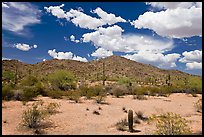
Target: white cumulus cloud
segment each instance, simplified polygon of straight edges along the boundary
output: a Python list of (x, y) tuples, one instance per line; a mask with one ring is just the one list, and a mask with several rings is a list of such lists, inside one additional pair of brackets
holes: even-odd
[(134, 27), (139, 29), (143, 28), (150, 29), (154, 31), (159, 35), (167, 37), (176, 38), (180, 38), (196, 36), (201, 36), (202, 34), (202, 7), (198, 5), (200, 4), (194, 5), (192, 7), (192, 3), (182, 4), (184, 3), (176, 3), (170, 2), (173, 4), (166, 4), (162, 2), (163, 3), (152, 3), (152, 5), (157, 6), (168, 8), (166, 10), (158, 12), (153, 12), (149, 11), (144, 13), (144, 14), (139, 16), (135, 21), (131, 22), (131, 24), (135, 26)]
[(71, 8), (69, 12), (68, 10), (67, 12), (62, 9), (62, 7), (65, 5), (63, 4), (59, 6), (55, 6), (45, 7), (44, 8), (47, 12), (52, 14), (52, 15), (57, 17), (58, 18), (64, 18), (68, 21), (70, 21), (81, 28), (97, 30), (97, 28), (104, 25), (109, 24), (109, 25), (114, 24), (118, 22), (126, 22), (123, 18), (119, 17), (117, 17), (113, 14), (111, 13), (109, 14), (104, 11), (100, 8), (95, 9), (93, 12), (94, 13), (96, 13), (100, 18), (96, 18), (88, 15), (84, 13), (82, 8), (78, 8), (77, 10), (72, 9)]
[(37, 45), (33, 45), (33, 48), (37, 48)]
[(79, 56), (75, 56), (72, 52), (56, 52), (56, 49), (52, 49), (54, 50), (48, 50), (48, 54), (52, 57), (56, 59), (61, 59), (59, 60), (64, 59), (76, 60), (80, 61), (87, 62), (87, 59)]
[(106, 50), (102, 48), (99, 48), (90, 55), (98, 58), (102, 58), (107, 57), (113, 55), (113, 52), (111, 51)]
[(200, 69), (198, 70), (202, 69), (202, 63), (200, 62), (188, 62), (190, 63), (186, 63), (186, 69), (189, 70), (195, 70)]
[(113, 14), (111, 13), (109, 14), (101, 9), (99, 6), (98, 9), (97, 7), (94, 11), (93, 9), (93, 13), (95, 13), (100, 17), (102, 21), (109, 25), (116, 24), (114, 23), (121, 22), (126, 22), (126, 20), (120, 17), (121, 16), (117, 17)]
[(181, 54), (185, 57), (183, 57), (180, 59), (178, 60), (183, 63), (187, 63), (188, 61), (188, 63), (195, 62), (202, 62), (202, 50), (196, 50), (192, 51), (186, 52), (188, 51), (186, 51)]
[(114, 51), (119, 52), (136, 52), (140, 50), (150, 50), (156, 52), (164, 52), (172, 49), (173, 48), (173, 44), (172, 40), (161, 40), (155, 39), (151, 37), (144, 35), (132, 34), (126, 35), (128, 34), (122, 34), (122, 33), (124, 30), (120, 27), (116, 25), (113, 26), (105, 28), (100, 27), (98, 30), (90, 33), (86, 33), (82, 35), (83, 42), (92, 42), (95, 47), (100, 47), (106, 50)]
[(16, 43), (18, 44), (14, 44), (14, 48), (15, 47), (20, 50), (24, 51), (28, 51), (33, 47), (27, 44), (21, 43), (23, 44), (19, 43)]
[(70, 38), (71, 41), (77, 43), (81, 42), (80, 41), (75, 39), (75, 36), (73, 35), (71, 35)]

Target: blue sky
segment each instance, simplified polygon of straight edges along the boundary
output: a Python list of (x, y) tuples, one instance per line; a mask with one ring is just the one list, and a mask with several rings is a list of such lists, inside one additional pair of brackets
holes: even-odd
[(202, 2), (152, 2), (148, 3), (144, 2), (31, 2), (2, 2), (2, 60), (16, 59), (30, 64), (50, 60), (54, 58), (59, 59), (68, 59), (82, 61), (86, 62), (92, 60), (107, 57), (113, 55), (118, 55), (135, 61), (153, 65), (163, 69), (177, 69), (191, 74), (202, 75)]

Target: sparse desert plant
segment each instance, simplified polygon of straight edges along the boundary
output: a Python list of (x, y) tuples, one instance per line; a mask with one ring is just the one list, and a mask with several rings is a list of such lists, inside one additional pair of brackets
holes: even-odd
[(72, 91), (69, 92), (71, 93), (68, 98), (71, 100), (75, 101), (77, 103), (81, 102), (80, 101), (80, 96), (81, 98), (80, 93), (80, 92), (76, 90)]
[(87, 111), (89, 111), (89, 108), (86, 108)]
[(139, 112), (135, 112), (136, 115), (138, 119), (144, 120), (142, 121), (148, 120), (148, 118), (146, 117), (144, 117), (144, 115), (142, 111), (137, 111)]
[(96, 96), (95, 101), (96, 99), (96, 103), (100, 104), (104, 102), (106, 97), (106, 93), (104, 92), (100, 92), (98, 96)]
[(34, 103), (31, 108), (28, 109), (23, 112), (22, 118), (23, 126), (25, 126), (31, 128), (35, 128), (39, 127), (42, 121), (45, 117), (45, 115), (46, 117), (45, 112), (38, 103)]
[(129, 131), (132, 132), (133, 130), (133, 112), (134, 111), (130, 110), (128, 112), (128, 123)]
[(128, 125), (128, 122), (126, 118), (123, 119), (116, 123), (116, 129), (121, 131), (125, 131)]
[(99, 115), (101, 114), (97, 111), (95, 110), (94, 109), (93, 114)]
[(152, 120), (150, 121), (155, 120), (156, 120), (156, 131), (155, 129), (154, 134), (159, 135), (185, 135), (192, 134), (192, 132), (190, 128), (188, 127), (187, 120), (184, 118), (183, 118), (178, 114), (170, 112), (168, 112), (163, 114), (162, 114), (158, 116), (155, 115), (150, 118)]
[(51, 114), (53, 114), (57, 112), (57, 110), (60, 106), (58, 103), (52, 102), (48, 104), (46, 108), (48, 113)]
[(202, 99), (199, 99), (194, 105), (195, 108), (197, 112), (203, 113), (202, 112)]
[(146, 99), (148, 98), (143, 95), (133, 95), (133, 99), (144, 100), (148, 100)]

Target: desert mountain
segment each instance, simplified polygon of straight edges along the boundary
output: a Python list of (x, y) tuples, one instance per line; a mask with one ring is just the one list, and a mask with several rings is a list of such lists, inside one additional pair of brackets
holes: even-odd
[(16, 68), (19, 76), (19, 78), (21, 78), (30, 73), (41, 76), (41, 75), (45, 76), (57, 70), (62, 69), (68, 70), (74, 73), (79, 79), (86, 80), (90, 80), (94, 81), (101, 80), (103, 76), (103, 69), (104, 67), (104, 72), (107, 79), (108, 80), (116, 80), (119, 78), (123, 77), (127, 77), (135, 81), (145, 81), (156, 80), (161, 82), (165, 82), (166, 79), (169, 74), (171, 75), (171, 78), (184, 79), (187, 77), (199, 77), (201, 76), (197, 76), (186, 73), (176, 70), (166, 70), (160, 69), (151, 65), (141, 63), (130, 60), (119, 56), (114, 55), (103, 59), (90, 61), (91, 62), (83, 62), (72, 60), (60, 60), (54, 59), (41, 62), (34, 64), (28, 64), (14, 60), (3, 60), (2, 63), (2, 68), (3, 70), (15, 72)]

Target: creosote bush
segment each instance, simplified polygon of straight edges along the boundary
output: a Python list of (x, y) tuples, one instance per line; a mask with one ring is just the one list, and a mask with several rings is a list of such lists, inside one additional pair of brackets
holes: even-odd
[(150, 121), (154, 121), (155, 119), (156, 123), (156, 129), (154, 133), (154, 134), (159, 135), (185, 135), (192, 134), (192, 132), (190, 128), (188, 127), (187, 120), (184, 118), (183, 118), (178, 114), (168, 112), (168, 113), (163, 114), (158, 116), (154, 115), (151, 118), (150, 116)]

